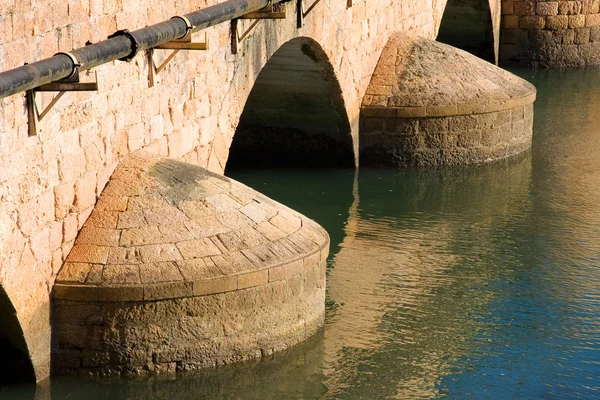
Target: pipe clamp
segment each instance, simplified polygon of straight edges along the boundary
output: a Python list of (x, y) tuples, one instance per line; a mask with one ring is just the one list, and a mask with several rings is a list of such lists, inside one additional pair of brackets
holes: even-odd
[(78, 75), (78, 70), (81, 65), (81, 64), (73, 54), (69, 52), (59, 52), (55, 54), (54, 55), (54, 56), (63, 55), (65, 55), (70, 58), (73, 64), (73, 68), (71, 74), (67, 77), (63, 79), (69, 79), (73, 78), (77, 73)]
[(185, 38), (186, 37), (191, 34), (192, 30), (196, 27), (192, 25), (190, 20), (185, 16), (178, 16), (180, 15), (170, 18), (173, 19), (181, 19), (186, 25), (186, 34), (180, 38), (179, 39)]
[(138, 52), (140, 47), (140, 43), (135, 37), (127, 28), (123, 30), (119, 30), (112, 34), (108, 36), (109, 39), (120, 36), (124, 36), (130, 40), (132, 50), (130, 54), (118, 60), (123, 61), (129, 62), (135, 57)]

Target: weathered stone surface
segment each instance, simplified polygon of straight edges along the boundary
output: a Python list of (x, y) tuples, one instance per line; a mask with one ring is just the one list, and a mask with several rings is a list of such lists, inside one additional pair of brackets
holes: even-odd
[[(384, 99), (376, 106), (365, 97), (362, 109), (363, 132), (361, 138), (361, 164), (405, 166), (432, 166), (469, 164), (486, 162), (516, 154), (530, 147), (532, 135), (532, 116), (525, 117), (525, 110), (531, 110), (536, 91), (532, 85), (514, 75), (465, 52), (440, 43), (399, 33), (393, 36), (383, 52), (368, 91), (373, 95)], [(382, 91), (380, 82), (387, 82), (392, 91)]]
[[(101, 307), (97, 317), (103, 322), (61, 318), (54, 328), (58, 338), (55, 354), (62, 353), (65, 349), (78, 348), (83, 352), (54, 360), (57, 370), (78, 373), (75, 363), (88, 373), (145, 373), (182, 368), (183, 361), (188, 369), (249, 358), (282, 349), (311, 335), (323, 322), (325, 260), (329, 244), (328, 234), (314, 222), (241, 184), (201, 168), (170, 159), (138, 153), (121, 162), (107, 186), (122, 187), (125, 181), (129, 187), (123, 203), (142, 207), (135, 210), (96, 209), (88, 224), (84, 225), (64, 266), (58, 274), (54, 288), (55, 310), (60, 314), (63, 308), (78, 315), (91, 306)], [(237, 213), (246, 219), (245, 223), (222, 224), (214, 215)], [(173, 354), (168, 366), (152, 354)], [(106, 340), (94, 347), (87, 346), (94, 337), (102, 335)], [(136, 338), (141, 339), (135, 346), (136, 357), (119, 357), (115, 355), (131, 353)], [(124, 326), (127, 338), (110, 337)], [(323, 279), (305, 280), (315, 269)], [(87, 330), (75, 329), (82, 326), (91, 328)], [(218, 350), (211, 350), (218, 341)], [(97, 224), (112, 226), (105, 229)], [(80, 363), (72, 361), (79, 356)]]
[[(596, 0), (574, 1), (570, 0), (548, 1), (537, 1), (534, 9), (530, 8), (533, 2), (521, 0), (503, 2), (502, 42), (500, 46), (500, 62), (507, 65), (528, 65), (544, 67), (568, 67), (599, 64), (600, 60), (596, 49), (589, 45), (596, 40), (592, 31), (582, 29), (600, 26), (600, 1)], [(509, 39), (519, 37), (518, 41)]]

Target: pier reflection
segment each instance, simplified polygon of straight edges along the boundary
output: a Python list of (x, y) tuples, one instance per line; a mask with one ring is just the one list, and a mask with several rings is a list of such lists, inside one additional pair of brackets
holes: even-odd
[(496, 270), (504, 266), (480, 262), (504, 253), (504, 244), (496, 241), (496, 231), (506, 232), (515, 218), (519, 218), (529, 207), (531, 159), (526, 155), (517, 159), (471, 169), (422, 173), (392, 173), (388, 171), (363, 169), (355, 183), (355, 200), (350, 210), (340, 251), (334, 255), (328, 281), (329, 295), (333, 304), (327, 319), (324, 346), (326, 365), (327, 386), (333, 390), (328, 394), (334, 398), (430, 398), (441, 394), (439, 386), (442, 377), (450, 372), (457, 359), (470, 351), (470, 338), (478, 334), (480, 322), (470, 317), (486, 307), (494, 293), (482, 291), (492, 280), (507, 272)]

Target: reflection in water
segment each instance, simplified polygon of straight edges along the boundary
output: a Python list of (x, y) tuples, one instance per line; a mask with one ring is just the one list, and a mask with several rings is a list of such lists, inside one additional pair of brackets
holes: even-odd
[[(93, 383), (56, 378), (52, 385), (52, 399), (188, 399), (211, 398), (240, 399), (299, 399), (528, 398), (600, 398), (600, 106), (600, 69), (569, 71), (517, 71), (539, 87), (532, 153), (482, 167), (444, 171), (399, 171), (378, 169), (344, 170), (284, 170), (228, 171), (235, 178), (319, 221), (331, 234), (332, 246), (329, 269), (326, 325), (319, 336), (284, 353), (263, 360), (225, 367), (179, 378)], [(24, 386), (10, 389), (0, 388), (0, 398), (33, 399)]]
[(489, 303), (493, 293), (476, 293), (498, 274), (495, 265), (488, 263), (496, 254), (494, 231), (506, 232), (511, 220), (528, 209), (527, 200), (530, 182), (531, 164), (528, 157), (469, 170), (421, 173), (394, 173), (384, 170), (362, 170), (359, 181), (360, 200), (356, 201), (350, 215), (340, 252), (334, 256), (329, 279), (329, 295), (336, 306), (327, 318), (325, 350), (327, 384), (334, 398), (431, 398), (441, 394), (441, 378), (451, 373), (454, 362), (472, 350), (470, 340), (481, 328), (481, 323), (469, 318), (469, 314)]

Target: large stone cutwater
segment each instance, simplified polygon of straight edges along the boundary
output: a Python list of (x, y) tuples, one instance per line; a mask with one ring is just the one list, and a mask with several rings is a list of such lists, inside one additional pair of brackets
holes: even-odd
[(361, 164), (372, 164), (402, 166), (430, 166), (461, 165), (485, 162), (508, 157), (519, 153), (531, 147), (533, 116), (533, 104), (536, 94), (535, 88), (523, 79), (463, 51), (441, 43), (403, 33), (397, 33), (391, 37), (381, 56), (362, 104)]
[(313, 334), (323, 324), (325, 292), (325, 264), (329, 249), (328, 234), (315, 222), (239, 183), (196, 166), (175, 160), (139, 153), (131, 156), (119, 165), (78, 237), (56, 281), (54, 288), (54, 331), (53, 364), (56, 371), (91, 375), (138, 374), (188, 370), (257, 357), (291, 346)]

